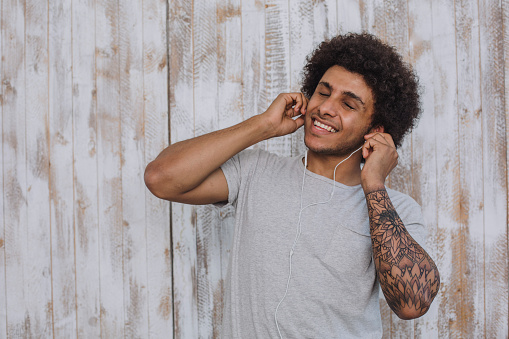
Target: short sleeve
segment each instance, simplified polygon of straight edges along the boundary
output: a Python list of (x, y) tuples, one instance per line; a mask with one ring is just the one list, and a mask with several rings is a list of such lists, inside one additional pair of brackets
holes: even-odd
[(255, 150), (250, 149), (248, 150), (243, 150), (231, 158), (222, 165), (221, 168), (226, 179), (228, 187), (228, 204), (236, 204), (243, 181), (246, 178), (252, 177), (260, 158), (267, 157), (268, 152), (259, 149)]

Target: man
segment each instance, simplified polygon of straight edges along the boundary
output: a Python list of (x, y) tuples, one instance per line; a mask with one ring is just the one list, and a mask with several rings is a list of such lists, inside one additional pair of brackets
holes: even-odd
[[(433, 261), (420, 245), (425, 238), (420, 207), (410, 197), (384, 187), (385, 179), (397, 163), (397, 150), (403, 136), (414, 124), (420, 111), (416, 77), (393, 49), (369, 34), (349, 34), (324, 42), (311, 55), (304, 70), (303, 93), (280, 94), (265, 112), (232, 127), (171, 145), (147, 166), (145, 178), (148, 188), (158, 197), (172, 201), (192, 204), (229, 203), (236, 207), (235, 231), (225, 297), (222, 334), (226, 338), (380, 338), (382, 334), (378, 300), (379, 283), (390, 308), (402, 319), (413, 319), (426, 313), (439, 288), (439, 273)], [(304, 125), (307, 155), (292, 158), (280, 157), (261, 150), (244, 150), (260, 141), (294, 132)]]

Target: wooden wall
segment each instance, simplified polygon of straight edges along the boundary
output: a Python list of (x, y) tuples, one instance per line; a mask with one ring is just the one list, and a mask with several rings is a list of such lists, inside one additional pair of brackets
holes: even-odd
[[(0, 58), (0, 116), (2, 147), (0, 154), (0, 307), (0, 338), (99, 338), (182, 338), (215, 337), (221, 317), (223, 282), (226, 273), (232, 233), (233, 210), (172, 204), (154, 198), (143, 186), (143, 167), (168, 144), (234, 124), (263, 111), (279, 92), (299, 90), (300, 73), (305, 57), (318, 42), (339, 32), (369, 30), (395, 46), (420, 74), (424, 112), (418, 128), (406, 139), (400, 151), (400, 164), (389, 179), (390, 186), (411, 195), (422, 205), (429, 232), (427, 246), (442, 274), (442, 289), (427, 315), (415, 321), (399, 321), (381, 299), (384, 333), (386, 338), (508, 338), (508, 175), (507, 124), (509, 92), (509, 0), (193, 0), (0, 0), (1, 11)], [(289, 156), (304, 152), (302, 132), (261, 143), (258, 147)]]

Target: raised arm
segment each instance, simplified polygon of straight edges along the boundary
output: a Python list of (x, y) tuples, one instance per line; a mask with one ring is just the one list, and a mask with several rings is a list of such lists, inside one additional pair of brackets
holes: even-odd
[(155, 195), (160, 198), (172, 201), (193, 204), (207, 204), (228, 200), (228, 189), (226, 180), (220, 166), (230, 158), (244, 149), (266, 139), (295, 132), (303, 123), (303, 117), (294, 118), (306, 112), (307, 100), (300, 92), (279, 95), (265, 112), (234, 126), (171, 145), (161, 152), (156, 159), (149, 163), (145, 171), (145, 182), (150, 191)]
[(362, 174), (362, 184), (365, 194), (369, 213), (371, 238), (373, 249), (373, 256), (379, 281), (386, 300), (391, 309), (402, 319), (413, 319), (421, 316), (426, 313), (439, 290), (440, 280), (438, 269), (432, 259), (410, 235), (391, 202), (384, 185), (385, 178), (397, 164), (397, 154), (390, 135), (382, 133), (375, 133), (365, 136), (367, 140), (363, 149), (363, 156), (367, 159)]

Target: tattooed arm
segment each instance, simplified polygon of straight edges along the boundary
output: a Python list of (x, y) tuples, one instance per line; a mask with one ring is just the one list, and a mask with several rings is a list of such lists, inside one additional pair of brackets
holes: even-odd
[(411, 237), (391, 202), (384, 185), (385, 179), (396, 165), (398, 156), (391, 136), (383, 131), (383, 126), (380, 133), (372, 133), (365, 136), (366, 141), (362, 151), (366, 161), (361, 174), (361, 180), (366, 198), (370, 222), (370, 229), (373, 251), (373, 256), (378, 278), (385, 297), (390, 308), (402, 319), (411, 319), (419, 317), (426, 313), (438, 291), (440, 284), (439, 272), (434, 262), (418, 243)]
[(366, 197), (369, 214), (371, 239), (373, 247), (373, 256), (379, 281), (386, 300), (391, 309), (402, 319), (411, 319), (419, 317), (426, 313), (438, 291), (440, 283), (438, 270), (434, 262), (418, 243), (409, 234), (392, 204), (385, 188), (368, 192)]

